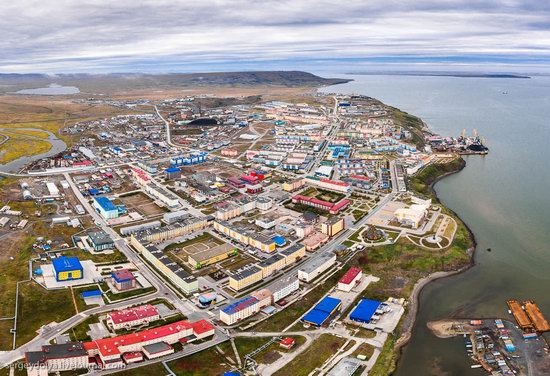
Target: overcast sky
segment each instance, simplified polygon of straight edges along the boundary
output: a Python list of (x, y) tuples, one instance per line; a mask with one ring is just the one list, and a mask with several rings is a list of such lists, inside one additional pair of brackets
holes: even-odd
[(418, 0), (407, 1), (391, 0), (335, 1), (313, 0), (265, 0), (249, 1), (201, 0), (166, 1), (112, 0), (83, 1), (63, 0), (0, 0), (0, 72), (60, 72), (200, 71), (254, 69), (304, 69), (321, 70), (404, 69), (425, 69), (434, 66), (462, 69), (501, 70), (532, 72), (550, 69), (550, 0), (515, 1), (511, 0)]

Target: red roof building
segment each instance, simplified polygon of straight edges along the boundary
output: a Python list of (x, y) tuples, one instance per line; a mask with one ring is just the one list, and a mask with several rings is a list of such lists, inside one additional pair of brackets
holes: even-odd
[(350, 200), (346, 199), (343, 199), (336, 203), (332, 203), (315, 198), (305, 196), (301, 195), (296, 195), (292, 197), (292, 202), (309, 206), (317, 208), (328, 211), (332, 214), (337, 214), (346, 207), (350, 204)]
[(142, 352), (144, 346), (162, 342), (169, 344), (173, 344), (180, 341), (181, 339), (186, 338), (190, 341), (205, 338), (214, 335), (215, 330), (214, 326), (204, 319), (193, 323), (183, 320), (174, 323), (159, 327), (145, 330), (136, 333), (128, 334), (110, 338), (106, 338), (84, 343), (84, 348), (90, 357), (98, 357), (98, 363), (102, 363), (104, 367), (119, 367), (122, 363), (122, 354), (132, 352)]
[(295, 340), (294, 339), (289, 337), (285, 337), (284, 339), (279, 342), (280, 346), (288, 350), (292, 348), (295, 344)]
[(362, 270), (356, 267), (352, 267), (342, 276), (338, 283), (338, 289), (344, 291), (350, 291), (360, 280), (362, 276)]
[(146, 324), (153, 321), (159, 320), (160, 316), (157, 308), (149, 304), (112, 312), (107, 315), (107, 322), (114, 330)]

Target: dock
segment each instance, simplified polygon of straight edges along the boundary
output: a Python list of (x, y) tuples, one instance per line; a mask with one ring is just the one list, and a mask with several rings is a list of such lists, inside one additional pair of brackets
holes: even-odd
[(536, 331), (541, 333), (543, 332), (550, 331), (550, 324), (545, 318), (537, 305), (532, 301), (525, 301), (524, 303), (525, 311), (528, 317), (532, 323)]
[(520, 304), (517, 300), (507, 300), (507, 304), (518, 324), (521, 329), (526, 332), (533, 332), (534, 328), (532, 323), (526, 313), (522, 308)]

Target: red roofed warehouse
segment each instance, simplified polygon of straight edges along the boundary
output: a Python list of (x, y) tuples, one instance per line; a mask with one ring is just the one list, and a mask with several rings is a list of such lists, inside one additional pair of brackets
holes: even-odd
[(338, 289), (347, 292), (351, 291), (354, 286), (359, 283), (362, 277), (362, 270), (356, 267), (351, 267), (345, 274), (338, 282)]

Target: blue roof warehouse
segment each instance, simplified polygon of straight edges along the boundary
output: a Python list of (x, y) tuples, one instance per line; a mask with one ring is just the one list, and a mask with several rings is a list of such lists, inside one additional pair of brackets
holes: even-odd
[(369, 322), (376, 311), (379, 307), (381, 303), (377, 301), (368, 299), (362, 299), (355, 308), (350, 315), (351, 320), (365, 323)]
[(316, 326), (320, 326), (324, 324), (329, 318), (332, 315), (340, 308), (342, 301), (338, 299), (328, 296), (326, 296), (312, 309), (300, 320), (305, 323), (310, 324)]

